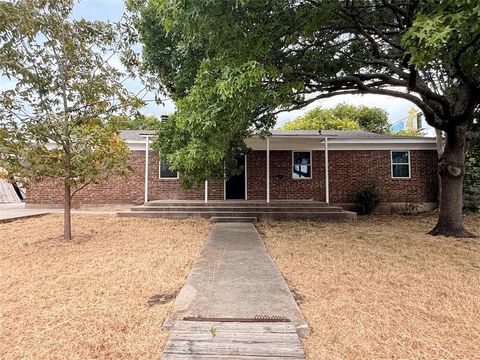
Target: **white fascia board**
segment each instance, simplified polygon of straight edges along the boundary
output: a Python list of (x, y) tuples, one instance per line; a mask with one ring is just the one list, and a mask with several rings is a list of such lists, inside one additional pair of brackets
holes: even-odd
[[(131, 151), (145, 151), (145, 141), (131, 140), (127, 140), (125, 141), (128, 147)], [(153, 142), (150, 138), (149, 141), (149, 145), (153, 143)], [(150, 151), (152, 151), (151, 147), (150, 146)]]
[(402, 138), (396, 139), (333, 139), (329, 141), (329, 148), (332, 150), (393, 150), (397, 149), (402, 150), (436, 150), (436, 140), (433, 138), (410, 138), (406, 139)]
[(432, 143), (360, 143), (362, 142), (354, 143), (335, 143), (329, 142), (329, 151), (358, 151), (362, 150), (365, 151), (388, 150), (436, 150), (436, 146), (435, 143), (431, 144)]
[[(436, 150), (436, 142), (435, 138), (420, 138), (376, 139), (372, 138), (366, 139), (342, 139), (329, 137), (329, 150), (333, 151), (370, 150)], [(270, 150), (324, 150), (324, 138), (319, 136), (291, 136), (279, 137), (275, 136), (270, 138)], [(266, 150), (266, 140), (256, 137), (246, 139), (246, 145), (253, 150)], [(131, 140), (127, 140), (126, 143), (130, 150), (135, 151), (145, 151), (145, 141)], [(150, 144), (154, 142), (149, 139)]]
[[(388, 150), (395, 149), (418, 150), (436, 150), (436, 142), (434, 138), (405, 139), (401, 138), (397, 139), (346, 139), (330, 138), (329, 143), (329, 149), (333, 151), (338, 150)], [(323, 138), (315, 137), (298, 137), (280, 138), (274, 137), (270, 139), (270, 150), (324, 150), (324, 143)], [(250, 138), (246, 140), (247, 146), (253, 150), (266, 150), (266, 140), (258, 138)]]

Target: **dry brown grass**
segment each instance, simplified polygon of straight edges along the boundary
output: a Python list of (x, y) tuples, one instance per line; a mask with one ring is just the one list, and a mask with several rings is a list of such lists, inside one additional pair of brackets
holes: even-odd
[(153, 219), (132, 219), (103, 216), (88, 216), (74, 215), (73, 222), (75, 242), (64, 242), (60, 237), (62, 230), (62, 219), (60, 215), (50, 215), (44, 217), (17, 221), (0, 225), (0, 359), (158, 359), (168, 334), (160, 329), (171, 306), (175, 294), (180, 288), (211, 227), (207, 221), (195, 220), (176, 221)]
[[(424, 233), (434, 225), (434, 216), (378, 216), (368, 218), (361, 218), (357, 223), (345, 224), (301, 223), (284, 222), (264, 223), (259, 226), (270, 252), (275, 259), (291, 287), (304, 299), (300, 306), (313, 333), (304, 342), (309, 359), (383, 359), (387, 358), (430, 359), (480, 359), (480, 241), (465, 242), (449, 238), (428, 236)], [(480, 215), (471, 215), (464, 219), (469, 229), (480, 235)]]

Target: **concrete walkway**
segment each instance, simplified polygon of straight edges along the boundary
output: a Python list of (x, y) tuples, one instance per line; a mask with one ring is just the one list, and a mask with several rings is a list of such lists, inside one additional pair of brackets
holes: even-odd
[[(285, 281), (267, 250), (258, 232), (252, 223), (217, 223), (214, 227), (174, 304), (174, 311), (165, 324), (165, 328), (174, 330), (171, 340), (165, 349), (175, 349), (179, 353), (186, 354), (193, 349), (187, 338), (186, 349), (178, 349), (171, 343), (178, 337), (175, 331), (184, 327), (186, 322), (196, 321), (200, 323), (207, 321), (221, 328), (227, 323), (248, 324), (262, 328), (262, 325), (279, 326), (283, 329), (287, 327), (302, 336), (308, 336), (309, 329)], [(242, 354), (238, 347), (241, 340), (231, 343), (232, 352), (212, 353), (225, 359)], [(264, 339), (269, 335), (262, 334), (262, 344), (270, 349), (276, 347)], [(296, 354), (295, 358), (303, 358), (303, 355), (297, 357), (301, 348), (299, 340), (296, 349), (287, 350)], [(266, 319), (279, 319), (281, 321), (272, 323), (262, 322)], [(198, 348), (212, 347), (211, 345), (201, 343)], [(168, 353), (164, 358), (171, 359), (172, 354)], [(246, 339), (247, 343), (251, 343), (253, 339)], [(276, 358), (283, 358), (278, 353)]]
[[(40, 216), (52, 213), (63, 213), (63, 208), (44, 208), (26, 207), (24, 203), (0, 203), (0, 222), (6, 222), (33, 217)], [(91, 208), (86, 210), (82, 209), (72, 209), (72, 215), (104, 215), (115, 216), (120, 208), (120, 204), (113, 207), (97, 208)]]
[(43, 209), (29, 208), (25, 208), (25, 203), (7, 203), (3, 204), (0, 204), (0, 222), (6, 222), (24, 218), (39, 216), (54, 212), (58, 212), (62, 210), (58, 209)]

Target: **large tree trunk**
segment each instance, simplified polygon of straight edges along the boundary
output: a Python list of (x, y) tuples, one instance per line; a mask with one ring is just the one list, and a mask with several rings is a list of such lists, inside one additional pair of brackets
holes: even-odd
[[(443, 133), (441, 130), (435, 129), (436, 135), (436, 139), (437, 157), (439, 161), (443, 153), (444, 147)], [(437, 200), (438, 206), (440, 206), (441, 200), (442, 189), (441, 180), (440, 174), (438, 174), (438, 189)]]
[(454, 129), (446, 133), (446, 143), (438, 165), (439, 169), (441, 193), (439, 208), (439, 216), (437, 225), (428, 233), (432, 235), (440, 235), (458, 237), (474, 237), (475, 235), (467, 231), (463, 226), (463, 191), (464, 171), (466, 144), (466, 129), (459, 127), (455, 127)]
[(64, 187), (64, 240), (71, 240), (71, 190), (69, 182), (65, 182)]

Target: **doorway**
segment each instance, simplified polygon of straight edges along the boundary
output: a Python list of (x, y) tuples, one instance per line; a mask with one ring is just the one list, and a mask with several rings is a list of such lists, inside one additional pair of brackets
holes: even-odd
[(226, 180), (225, 185), (225, 199), (227, 200), (240, 199), (245, 200), (246, 196), (245, 192), (246, 184), (246, 155), (241, 155), (238, 159), (238, 166), (239, 174), (230, 178), (230, 179)]

